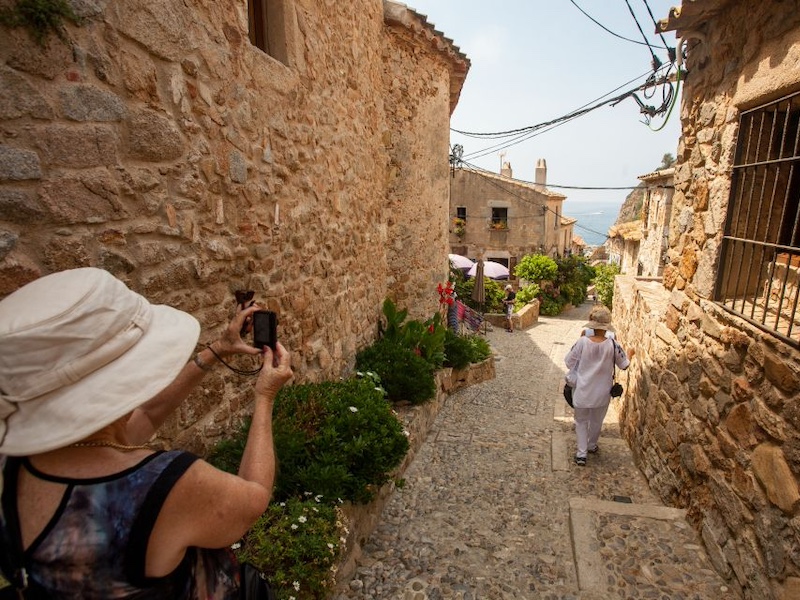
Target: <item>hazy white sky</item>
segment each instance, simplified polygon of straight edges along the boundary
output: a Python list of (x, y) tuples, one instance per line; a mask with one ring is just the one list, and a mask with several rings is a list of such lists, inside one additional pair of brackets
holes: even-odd
[[(667, 16), (670, 7), (680, 3), (676, 0), (530, 0), (507, 0), (495, 3), (484, 0), (406, 0), (407, 5), (423, 15), (468, 56), (472, 63), (457, 107), (451, 119), (451, 128), (471, 132), (507, 131), (547, 122), (599, 101), (616, 96), (643, 83), (652, 67), (651, 53), (629, 9), (633, 10), (659, 61), (669, 63), (663, 41), (657, 34), (648, 7), (657, 21)], [(514, 177), (532, 182), (537, 159), (545, 158), (548, 168), (548, 184), (590, 187), (613, 187), (634, 186), (640, 182), (637, 177), (657, 169), (665, 152), (676, 155), (679, 132), (680, 103), (679, 99), (665, 125), (664, 117), (657, 117), (647, 127), (636, 101), (629, 97), (615, 106), (606, 106), (505, 149), (489, 149), (504, 140), (482, 140), (451, 134), (451, 143), (462, 144), (468, 162), (484, 169), (499, 171), (501, 159), (499, 152), (506, 152), (503, 160), (511, 163)], [(629, 191), (596, 191), (550, 188), (567, 195), (566, 214), (571, 202), (622, 202)], [(640, 92), (639, 96), (646, 105), (660, 106), (663, 100), (661, 87), (650, 99)], [(582, 14), (575, 4), (611, 31), (632, 41), (626, 41), (609, 33)], [(663, 35), (667, 46), (677, 46), (673, 33)], [(488, 149), (488, 155), (469, 158), (470, 154)]]

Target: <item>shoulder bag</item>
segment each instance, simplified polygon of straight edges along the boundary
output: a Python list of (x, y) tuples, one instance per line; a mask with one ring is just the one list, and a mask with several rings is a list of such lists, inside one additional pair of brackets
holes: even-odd
[(613, 338), (611, 338), (614, 346), (614, 352), (612, 355), (612, 365), (613, 373), (612, 378), (613, 384), (610, 390), (610, 395), (615, 398), (620, 397), (624, 390), (623, 386), (620, 383), (616, 382), (616, 363), (614, 354), (618, 351), (622, 351), (621, 347), (617, 345)]
[(2, 547), (0, 551), (0, 570), (10, 584), (4, 588), (0, 589), (0, 600), (46, 600), (51, 596), (29, 576), (25, 562), (16, 499), (18, 474), (21, 461), (16, 457), (7, 457), (3, 475), (2, 510), (2, 527), (0, 527)]

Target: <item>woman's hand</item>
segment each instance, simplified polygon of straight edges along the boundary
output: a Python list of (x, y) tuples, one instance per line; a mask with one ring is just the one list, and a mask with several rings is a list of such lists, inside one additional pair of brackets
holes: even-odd
[(266, 396), (273, 399), (280, 389), (293, 375), (291, 367), (291, 358), (289, 353), (282, 344), (276, 342), (276, 348), (274, 352), (267, 346), (264, 350), (264, 354), (263, 365), (255, 386), (256, 398)]
[(259, 310), (263, 309), (259, 306), (255, 304), (243, 309), (237, 305), (237, 312), (221, 337), (210, 345), (215, 352), (223, 357), (235, 354), (246, 354), (255, 355), (261, 353), (261, 349), (254, 347), (243, 340), (240, 333), (246, 322), (249, 318), (248, 332), (252, 329), (252, 314)]

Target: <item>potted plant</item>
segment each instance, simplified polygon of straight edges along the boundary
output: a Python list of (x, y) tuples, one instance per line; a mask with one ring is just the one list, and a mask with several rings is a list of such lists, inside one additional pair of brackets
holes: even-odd
[(465, 229), (466, 223), (464, 219), (456, 217), (453, 221), (453, 232), (460, 240), (465, 234)]

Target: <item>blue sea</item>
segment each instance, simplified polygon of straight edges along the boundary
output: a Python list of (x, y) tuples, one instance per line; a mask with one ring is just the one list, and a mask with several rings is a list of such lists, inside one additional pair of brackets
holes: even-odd
[(599, 246), (605, 242), (608, 230), (616, 221), (622, 202), (618, 201), (578, 201), (569, 199), (564, 202), (562, 212), (564, 216), (577, 219), (574, 228), (574, 234), (580, 236), (589, 246)]

